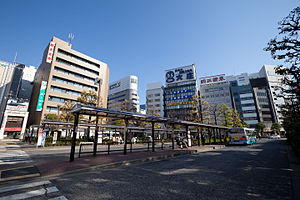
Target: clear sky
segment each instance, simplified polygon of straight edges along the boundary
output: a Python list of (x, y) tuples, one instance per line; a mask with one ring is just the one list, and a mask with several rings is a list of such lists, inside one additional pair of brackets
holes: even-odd
[(245, 72), (256, 72), (265, 64), (275, 65), (279, 63), (273, 60), (268, 52), (262, 51), (268, 41), (278, 33), (277, 27), (280, 20), (289, 14), (291, 10), (299, 5), (299, 0), (93, 0), (73, 0), (69, 1), (59, 0), (44, 1), (40, 0), (0, 0), (0, 60), (13, 62), (16, 52), (18, 52), (17, 62), (38, 67), (41, 62), (43, 51), (53, 36), (67, 41), (69, 32), (75, 35), (72, 48), (89, 56), (107, 63), (110, 69), (110, 82), (114, 81), (129, 75), (136, 75), (139, 79), (139, 89), (140, 103), (145, 103), (145, 92), (147, 83), (159, 81), (164, 82), (164, 70), (185, 65), (196, 64), (197, 77), (221, 74), (236, 75)]

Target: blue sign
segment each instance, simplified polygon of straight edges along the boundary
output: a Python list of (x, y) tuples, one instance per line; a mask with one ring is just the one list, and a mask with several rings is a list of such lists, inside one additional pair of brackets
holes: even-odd
[(195, 67), (194, 65), (189, 65), (191, 66), (187, 66), (179, 68), (168, 70), (166, 70), (165, 76), (167, 85), (168, 84), (173, 83), (175, 83), (187, 81), (196, 80)]

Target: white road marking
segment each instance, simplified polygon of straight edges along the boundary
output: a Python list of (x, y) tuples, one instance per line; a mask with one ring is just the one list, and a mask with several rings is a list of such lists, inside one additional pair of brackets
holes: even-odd
[(28, 188), (33, 187), (44, 185), (51, 184), (51, 182), (49, 181), (41, 181), (39, 182), (29, 183), (27, 184), (17, 185), (1, 188), (0, 189), (0, 193), (11, 191), (15, 190)]
[(49, 199), (47, 200), (69, 200), (67, 198), (63, 196), (58, 196), (60, 197), (57, 197)]
[(0, 200), (20, 200), (28, 198), (30, 198), (43, 195), (47, 192), (48, 193), (56, 192), (59, 190), (55, 187), (49, 187), (51, 188), (42, 189), (26, 192), (18, 194), (16, 194), (8, 196), (0, 197)]

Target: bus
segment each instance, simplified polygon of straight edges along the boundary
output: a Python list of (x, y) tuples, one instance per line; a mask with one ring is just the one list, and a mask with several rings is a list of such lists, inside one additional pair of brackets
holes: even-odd
[(256, 136), (255, 129), (248, 128), (242, 127), (238, 127), (234, 128), (229, 128), (228, 133), (229, 140), (228, 144), (246, 144), (244, 145), (251, 144), (255, 144), (256, 142)]

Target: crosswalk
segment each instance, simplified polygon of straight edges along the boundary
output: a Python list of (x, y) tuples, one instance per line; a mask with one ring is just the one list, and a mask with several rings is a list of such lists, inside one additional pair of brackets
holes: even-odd
[(0, 188), (0, 200), (21, 200), (30, 198), (32, 200), (38, 199), (59, 200), (67, 200), (67, 198), (61, 194), (57, 187), (51, 182), (51, 181), (47, 180), (45, 181), (33, 182), (20, 185), (16, 185), (5, 187)]
[(1, 144), (0, 147), (0, 165), (7, 165), (24, 163), (28, 163), (32, 162), (32, 161), (28, 155), (27, 153), (22, 150), (21, 149), (19, 145), (15, 144)]

